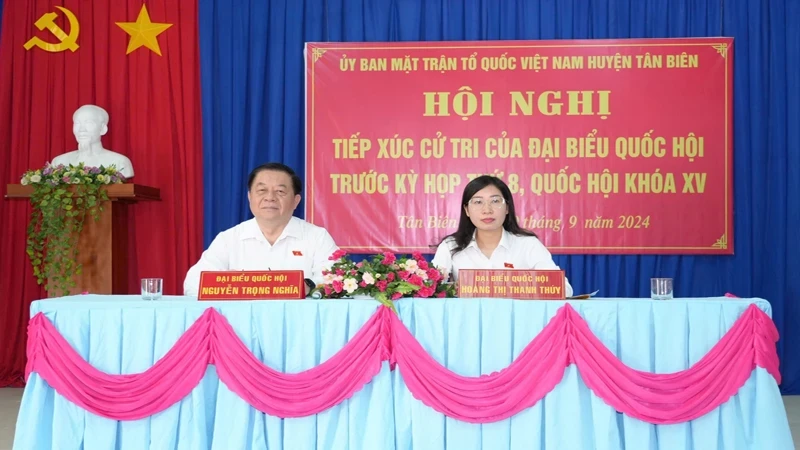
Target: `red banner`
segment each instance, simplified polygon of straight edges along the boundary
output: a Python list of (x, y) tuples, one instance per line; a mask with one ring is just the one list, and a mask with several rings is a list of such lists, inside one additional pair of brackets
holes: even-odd
[(307, 45), (307, 113), (306, 220), (328, 229), (339, 246), (352, 252), (432, 252), (439, 241), (457, 228), (463, 189), (470, 179), (482, 174), (501, 176), (513, 192), (519, 224), (535, 232), (553, 253), (635, 254), (732, 254), (732, 56), (732, 38), (691, 39), (387, 43), (332, 43)]
[(558, 270), (525, 270), (503, 269), (460, 269), (458, 275), (458, 298), (483, 298), (490, 296), (505, 298), (528, 300), (561, 300), (565, 298), (566, 288), (564, 271)]
[(286, 270), (284, 271), (217, 271), (201, 272), (198, 300), (276, 300), (299, 299), (305, 298), (304, 274), (303, 270)]

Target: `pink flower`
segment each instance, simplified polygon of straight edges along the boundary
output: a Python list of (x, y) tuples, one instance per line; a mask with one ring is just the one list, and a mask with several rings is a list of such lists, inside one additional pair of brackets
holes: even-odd
[(442, 279), (442, 275), (440, 271), (434, 268), (428, 268), (427, 271), (428, 278), (433, 281), (436, 282), (440, 281)]
[(396, 292), (391, 296), (392, 300), (396, 300), (402, 297), (402, 294), (400, 292)]
[(336, 275), (340, 276), (344, 276), (345, 274), (345, 272), (341, 269), (336, 269)]
[(322, 270), (322, 274), (323, 276), (325, 275), (329, 275), (331, 272), (327, 270)]
[(423, 270), (427, 270), (429, 268), (429, 264), (427, 261), (423, 260), (422, 260), (418, 262), (418, 265), (419, 269)]
[(431, 287), (421, 287), (417, 292), (418, 296), (423, 298), (427, 298), (432, 296), (433, 294), (434, 296), (435, 290)]
[(359, 284), (360, 287), (365, 288), (367, 287), (367, 283), (366, 282), (362, 280)]
[(381, 280), (376, 283), (376, 285), (380, 292), (385, 292), (386, 289), (388, 284), (388, 281), (384, 280)]
[(439, 298), (445, 298), (446, 296), (446, 292), (444, 291), (442, 291), (437, 294), (438, 299)]
[(396, 261), (396, 257), (393, 253), (389, 252), (384, 252), (383, 255), (384, 257), (380, 264), (386, 265), (390, 265)]
[(337, 260), (347, 255), (346, 251), (341, 249), (337, 249), (329, 258), (329, 260)]
[(330, 286), (331, 285), (324, 285), (324, 291), (326, 295), (331, 295), (333, 291), (332, 290)]
[(358, 262), (356, 265), (357, 268), (361, 268), (363, 266), (363, 262)]
[(408, 280), (409, 274), (409, 272), (401, 270), (402, 271), (398, 271), (397, 276), (402, 280)]
[(418, 261), (418, 262), (424, 260), (424, 259), (421, 253), (419, 252), (413, 252), (412, 254), (412, 258)]
[(337, 293), (341, 293), (343, 289), (343, 282), (338, 280), (334, 280), (332, 284), (333, 286), (334, 291)]
[(417, 286), (424, 286), (424, 280), (419, 276), (415, 274), (410, 276), (407, 280), (410, 283)]
[(389, 272), (387, 275), (387, 279), (390, 283), (391, 282), (395, 280), (395, 276), (394, 272)]
[(355, 276), (357, 273), (357, 271), (353, 269), (354, 270), (350, 270), (350, 275), (351, 275)]

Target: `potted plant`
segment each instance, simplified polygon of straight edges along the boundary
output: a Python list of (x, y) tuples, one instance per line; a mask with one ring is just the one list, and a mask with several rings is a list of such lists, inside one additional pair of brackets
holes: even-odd
[(31, 186), (33, 190), (30, 199), (32, 210), (30, 221), (27, 230), (27, 254), (33, 267), (34, 274), (39, 285), (45, 284), (45, 289), (49, 292), (60, 292), (65, 296), (75, 285), (73, 276), (81, 273), (81, 266), (77, 263), (78, 251), (78, 241), (87, 212), (95, 219), (99, 221), (99, 214), (103, 209), (103, 203), (108, 200), (107, 192), (102, 188), (106, 185), (124, 183), (126, 178), (113, 167), (87, 167), (81, 163), (75, 166), (51, 166), (47, 164), (44, 168), (27, 171), (21, 179), (21, 184)]

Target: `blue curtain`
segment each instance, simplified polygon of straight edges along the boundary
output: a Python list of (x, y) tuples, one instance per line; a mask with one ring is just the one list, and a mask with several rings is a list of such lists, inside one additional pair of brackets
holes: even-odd
[(800, 2), (791, 0), (512, 0), (279, 0), (200, 0), (201, 50), (203, 93), (205, 188), (205, 245), (223, 230), (249, 217), (245, 193), (246, 175), (251, 168), (264, 161), (281, 161), (303, 173), (304, 153), (304, 41), (408, 41), (526, 39), (645, 38), (734, 36), (735, 154), (735, 256), (556, 256), (557, 262), (564, 268), (578, 293), (600, 289), (602, 297), (649, 297), (649, 277), (658, 276), (674, 277), (676, 296), (717, 296), (729, 292), (741, 296), (766, 298), (771, 302), (779, 331), (784, 393), (800, 393), (800, 330), (790, 325), (800, 320), (797, 303), (800, 286), (790, 275), (800, 273), (800, 242), (792, 232), (800, 221), (800, 178), (790, 172), (800, 169), (799, 107), (800, 103)]

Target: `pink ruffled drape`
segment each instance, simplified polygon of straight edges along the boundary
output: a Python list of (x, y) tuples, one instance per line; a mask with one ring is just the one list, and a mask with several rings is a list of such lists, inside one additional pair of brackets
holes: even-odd
[(203, 377), (208, 364), (215, 364), (221, 382), (255, 408), (270, 415), (281, 417), (301, 417), (321, 412), (354, 395), (379, 372), (384, 361), (397, 366), (412, 395), (433, 409), (453, 418), (477, 424), (503, 420), (537, 403), (560, 382), (567, 365), (575, 364), (588, 388), (619, 412), (655, 424), (679, 423), (698, 418), (731, 398), (750, 376), (755, 367), (763, 367), (780, 383), (776, 347), (778, 333), (770, 317), (752, 304), (723, 338), (699, 361), (687, 370), (670, 374), (651, 374), (626, 367), (592, 333), (587, 323), (569, 304), (565, 304), (536, 338), (502, 371), (477, 377), (465, 377), (448, 370), (432, 358), (391, 310), (382, 306), (341, 350), (317, 367), (295, 374), (280, 373), (262, 364), (244, 345), (225, 318), (210, 307), (156, 364), (142, 374), (110, 375), (99, 371), (83, 360), (42, 313), (35, 315), (28, 325), (27, 375), (35, 371), (63, 397), (95, 414), (118, 420), (135, 420), (160, 412), (187, 396)]
[(449, 371), (428, 355), (395, 315), (392, 319), (394, 354), (403, 379), (414, 397), (445, 415), (468, 422), (483, 423), (506, 419), (535, 404), (561, 381), (565, 368), (572, 363), (576, 365), (585, 384), (599, 397), (618, 411), (650, 423), (661, 424), (685, 422), (702, 416), (726, 401), (744, 384), (756, 366), (763, 367), (779, 382), (778, 359), (774, 343), (778, 340), (778, 333), (771, 319), (754, 305), (750, 306), (729, 332), (699, 361), (688, 370), (670, 374), (654, 374), (631, 369), (616, 358), (591, 331), (588, 323), (567, 303), (509, 366), (502, 371), (478, 377), (464, 377)]

